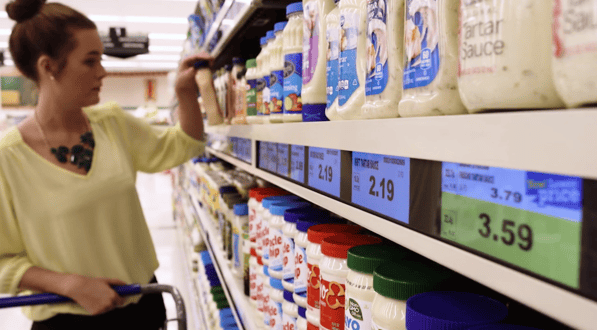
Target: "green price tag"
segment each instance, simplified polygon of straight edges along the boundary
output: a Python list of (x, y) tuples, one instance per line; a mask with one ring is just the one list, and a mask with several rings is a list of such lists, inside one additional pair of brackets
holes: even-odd
[(443, 163), (442, 188), (441, 238), (445, 238), (494, 257), (573, 288), (579, 288), (582, 205), (582, 180), (578, 178), (497, 168), (481, 167), (449, 163)]

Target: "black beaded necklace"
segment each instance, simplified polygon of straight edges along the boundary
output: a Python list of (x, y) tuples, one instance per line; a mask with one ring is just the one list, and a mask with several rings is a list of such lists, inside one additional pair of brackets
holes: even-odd
[[(62, 145), (56, 148), (51, 148), (42, 128), (37, 119), (37, 112), (34, 115), (34, 120), (43, 138), (46, 145), (55, 156), (60, 163), (65, 163), (68, 161), (79, 168), (84, 168), (86, 172), (89, 172), (92, 162), (95, 143), (92, 131), (86, 117), (85, 116), (85, 121), (88, 129), (89, 130), (80, 136), (80, 144), (76, 144), (71, 148)], [(89, 148), (84, 147), (89, 145)]]

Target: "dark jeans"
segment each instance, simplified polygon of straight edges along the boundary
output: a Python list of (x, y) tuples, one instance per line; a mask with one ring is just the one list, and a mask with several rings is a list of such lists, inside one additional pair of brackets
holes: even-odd
[[(95, 316), (91, 316), (68, 314), (59, 314), (49, 319), (42, 321), (33, 323), (31, 330), (107, 330), (127, 330), (131, 329), (150, 330), (157, 330), (162, 328), (166, 319), (166, 313), (163, 299), (161, 294), (148, 294), (143, 296), (137, 304), (132, 304), (122, 308), (118, 308), (107, 313)], [(157, 283), (155, 276), (150, 283)]]

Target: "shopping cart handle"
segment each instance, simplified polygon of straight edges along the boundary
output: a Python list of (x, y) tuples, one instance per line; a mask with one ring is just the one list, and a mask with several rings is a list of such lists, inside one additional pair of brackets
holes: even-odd
[[(14, 297), (0, 299), (0, 309), (7, 308), (48, 304), (63, 303), (73, 301), (70, 298), (48, 293), (34, 295)], [(116, 286), (112, 288), (121, 296), (135, 295), (141, 293), (141, 286), (137, 284), (132, 285)]]

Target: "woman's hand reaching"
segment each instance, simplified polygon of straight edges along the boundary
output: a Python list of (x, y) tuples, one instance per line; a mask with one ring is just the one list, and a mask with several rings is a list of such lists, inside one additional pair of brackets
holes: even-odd
[[(197, 68), (195, 66), (196, 63), (200, 61), (207, 61), (211, 65), (213, 62), (213, 58), (205, 52), (200, 52), (200, 53), (189, 56), (182, 61), (178, 69), (176, 82), (175, 86), (175, 90), (178, 97), (191, 96), (195, 99), (197, 98), (198, 85), (196, 79)], [(210, 68), (202, 68), (208, 70)]]

